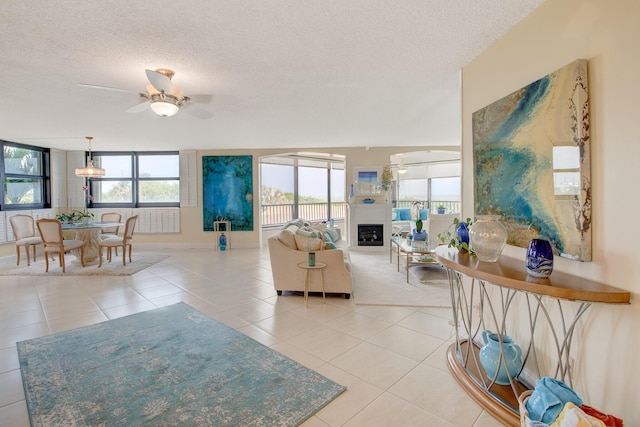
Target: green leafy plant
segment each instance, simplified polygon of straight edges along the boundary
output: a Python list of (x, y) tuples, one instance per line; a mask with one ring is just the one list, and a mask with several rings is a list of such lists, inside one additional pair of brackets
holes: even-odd
[[(462, 242), (460, 237), (458, 233), (459, 226), (461, 221), (456, 217), (455, 217), (452, 224), (444, 231), (438, 234), (437, 239), (443, 244), (447, 244), (449, 248), (454, 247), (460, 251), (467, 251), (473, 253), (467, 242)], [(472, 224), (471, 218), (467, 218), (464, 222), (466, 222), (469, 228)]]
[(416, 231), (417, 233), (421, 233), (423, 228), (423, 222), (419, 217), (416, 222)]
[(446, 209), (446, 206), (442, 204), (441, 204), (437, 206), (437, 209), (441, 210), (442, 208), (442, 210)]
[(386, 165), (383, 169), (381, 180), (381, 185), (382, 189), (386, 191), (391, 187), (393, 176), (391, 171), (391, 167), (390, 165)]
[(76, 222), (82, 220), (82, 218), (94, 218), (94, 214), (90, 212), (82, 212), (75, 210), (68, 213), (61, 213), (56, 216), (56, 220), (57, 219), (62, 222)]

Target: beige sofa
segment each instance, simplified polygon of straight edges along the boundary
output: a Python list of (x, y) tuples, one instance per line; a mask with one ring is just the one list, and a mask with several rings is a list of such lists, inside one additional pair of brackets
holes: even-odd
[[(274, 282), (274, 287), (279, 296), (284, 291), (295, 291), (304, 292), (306, 271), (298, 266), (299, 263), (308, 261), (308, 242), (300, 238), (296, 244), (295, 232), (286, 229), (278, 231), (278, 234), (267, 239), (270, 255), (271, 266)], [(315, 250), (316, 258), (316, 263), (326, 263), (327, 267), (323, 269), (325, 289), (325, 293), (333, 293), (344, 294), (345, 298), (350, 298), (352, 291), (352, 279), (349, 255), (344, 240), (335, 243), (337, 249), (327, 249)], [(317, 271), (312, 271), (309, 289), (310, 292), (322, 292), (320, 276)]]

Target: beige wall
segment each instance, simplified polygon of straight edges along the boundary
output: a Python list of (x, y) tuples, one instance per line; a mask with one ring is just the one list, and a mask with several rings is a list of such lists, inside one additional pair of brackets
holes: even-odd
[[(424, 150), (424, 147), (375, 147), (369, 148), (361, 147), (359, 148), (324, 148), (297, 150), (293, 149), (281, 150), (270, 149), (266, 150), (203, 150), (197, 152), (198, 186), (198, 207), (181, 208), (181, 233), (175, 234), (137, 234), (135, 238), (137, 244), (151, 244), (161, 247), (179, 246), (188, 247), (214, 247), (213, 233), (203, 231), (202, 192), (202, 156), (217, 155), (252, 155), (254, 172), (253, 184), (256, 195), (260, 187), (259, 176), (259, 157), (285, 153), (309, 152), (338, 154), (346, 156), (346, 168), (347, 190), (352, 180), (353, 167), (360, 166), (382, 166), (388, 164), (391, 154), (405, 153)], [(254, 198), (254, 231), (240, 232), (234, 232), (231, 237), (233, 246), (237, 248), (246, 247), (258, 247), (263, 240), (259, 224), (259, 212), (258, 199)], [(0, 256), (15, 256), (15, 245), (12, 243), (0, 245)], [(454, 150), (458, 147), (428, 147), (431, 149)]]
[[(588, 59), (590, 95), (593, 208), (593, 262), (583, 263), (562, 259), (556, 260), (556, 269), (597, 280), (632, 292), (631, 305), (621, 306), (594, 304), (581, 321), (574, 342), (577, 360), (574, 387), (589, 405), (623, 418), (626, 426), (640, 426), (637, 390), (640, 379), (638, 364), (640, 357), (640, 307), (638, 300), (640, 289), (640, 255), (636, 248), (635, 213), (640, 211), (640, 199), (636, 197), (639, 178), (640, 143), (637, 133), (640, 65), (638, 46), (640, 39), (640, 0), (597, 1), (579, 0), (547, 0), (528, 17), (463, 69), (463, 216), (473, 216), (472, 112), (579, 58)], [(507, 247), (505, 254), (524, 259), (524, 248)]]

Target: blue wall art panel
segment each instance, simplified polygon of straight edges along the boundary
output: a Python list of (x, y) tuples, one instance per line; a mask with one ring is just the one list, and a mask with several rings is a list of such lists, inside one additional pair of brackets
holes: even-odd
[(556, 254), (567, 258), (585, 261), (591, 261), (591, 202), (589, 111), (586, 60), (578, 60), (473, 113), (473, 143), (475, 215), (499, 215), (509, 232), (508, 244), (526, 248), (532, 238), (549, 239)]
[(253, 231), (253, 225), (252, 156), (203, 156), (202, 161), (203, 175), (203, 212), (204, 218), (203, 225), (204, 231), (213, 231), (213, 221), (223, 219), (231, 221), (231, 231)]

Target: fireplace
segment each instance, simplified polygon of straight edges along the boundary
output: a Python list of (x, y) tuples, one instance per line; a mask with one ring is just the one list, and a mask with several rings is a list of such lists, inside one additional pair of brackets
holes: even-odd
[[(348, 224), (348, 235), (349, 247), (365, 251), (367, 250), (374, 251), (384, 250), (390, 244), (391, 238), (391, 218), (392, 208), (390, 203), (370, 204), (358, 203), (348, 204), (349, 223)], [(380, 243), (372, 243), (370, 239), (374, 236), (371, 233), (365, 233), (364, 240), (360, 238), (360, 227), (365, 227), (365, 231), (372, 231), (367, 228), (372, 227), (380, 227), (375, 229), (377, 238), (380, 239)], [(371, 234), (367, 240), (367, 234)]]
[(384, 228), (383, 224), (358, 224), (357, 241), (357, 246), (384, 246), (384, 242), (383, 235)]

